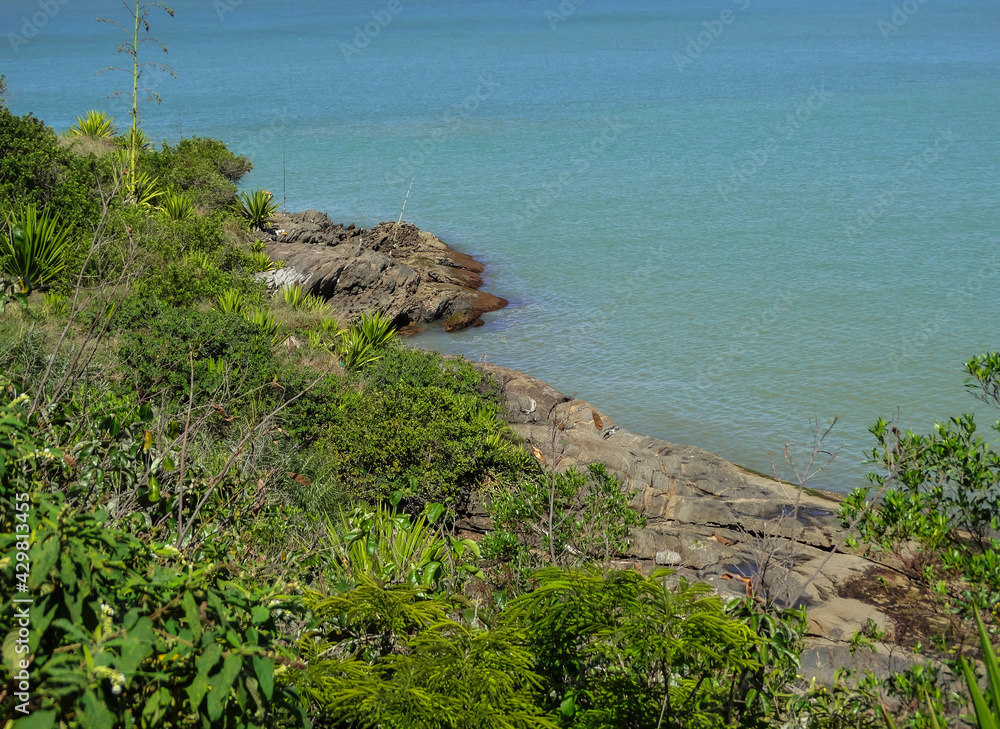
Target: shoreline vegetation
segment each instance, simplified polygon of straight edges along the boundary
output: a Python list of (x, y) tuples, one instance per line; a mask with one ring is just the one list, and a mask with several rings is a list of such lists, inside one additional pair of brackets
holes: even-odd
[[(431, 321), (460, 329), (507, 302), (479, 290), (481, 265), (401, 220), (364, 231), (337, 225), (318, 212), (282, 214), (270, 192), (238, 187), (253, 165), (217, 140), (192, 137), (155, 149), (134, 117), (126, 132), (100, 112), (86, 114), (65, 136), (0, 104), (0, 521), (0, 567), (8, 587), (0, 617), (5, 677), (0, 700), (3, 727), (470, 727), (929, 727), (995, 720), (999, 687), (991, 672), (992, 700), (982, 698), (964, 660), (990, 662), (1000, 589), (996, 539), (1000, 461), (964, 415), (928, 435), (904, 433), (882, 420), (873, 427), (872, 486), (838, 500), (807, 486), (829, 458), (819, 423), (812, 454), (787, 454), (797, 483), (766, 478), (701, 450), (630, 433), (608, 415), (523, 373), (401, 347), (399, 330)], [(1000, 355), (986, 353), (966, 363), (972, 395), (1000, 406)]]

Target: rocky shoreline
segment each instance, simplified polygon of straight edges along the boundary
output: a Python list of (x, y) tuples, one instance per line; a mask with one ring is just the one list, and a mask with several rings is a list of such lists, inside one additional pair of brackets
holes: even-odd
[[(870, 669), (882, 678), (925, 659), (911, 651), (919, 641), (926, 649), (930, 636), (947, 628), (927, 595), (891, 564), (877, 562), (843, 547), (847, 535), (836, 516), (840, 495), (799, 487), (753, 473), (704, 450), (633, 433), (618, 426), (613, 417), (582, 400), (571, 398), (526, 373), (488, 364), (475, 365), (501, 383), (506, 394), (509, 425), (559, 471), (601, 461), (636, 494), (631, 505), (647, 518), (646, 527), (634, 533), (630, 554), (622, 555), (615, 566), (648, 572), (660, 565), (675, 570), (675, 576), (709, 583), (723, 598), (747, 594), (747, 580), (754, 580), (754, 587), (807, 609), (808, 622), (801, 674), (830, 684), (837, 668)], [(492, 527), (481, 504), (474, 504), (460, 526), (472, 533), (483, 533)], [(876, 651), (852, 651), (851, 640), (856, 632), (872, 631), (872, 627), (884, 634), (876, 644)]]
[[(786, 603), (806, 607), (808, 615), (807, 645), (802, 657), (802, 676), (830, 683), (837, 668), (869, 669), (884, 677), (921, 660), (910, 649), (945, 629), (924, 592), (893, 566), (845, 550), (846, 533), (836, 516), (841, 496), (785, 483), (744, 469), (706, 451), (633, 433), (618, 426), (611, 416), (524, 373), (490, 364), (476, 365), (498, 380), (507, 396), (509, 426), (559, 471), (601, 461), (635, 493), (632, 505), (647, 518), (646, 527), (634, 533), (630, 554), (620, 555), (616, 566), (647, 572), (661, 565), (675, 570), (675, 576), (709, 583), (724, 597), (749, 594), (748, 584)], [(368, 230), (333, 223), (324, 213), (313, 210), (276, 216), (267, 249), (271, 258), (286, 265), (262, 276), (273, 289), (297, 283), (328, 301), (334, 314), (346, 321), (370, 309), (387, 313), (405, 333), (438, 323), (450, 332), (482, 324), (482, 314), (503, 308), (508, 302), (481, 290), (483, 265), (409, 223), (382, 223)], [(469, 534), (483, 534), (492, 527), (484, 507), (474, 501), (459, 526)], [(853, 651), (851, 641), (857, 631), (880, 634), (878, 651)]]
[(437, 237), (410, 224), (385, 222), (368, 229), (334, 224), (324, 212), (309, 210), (295, 213), (280, 213), (273, 218), (273, 229), (268, 236), (267, 252), (271, 259), (285, 263), (283, 268), (261, 275), (269, 287), (278, 288), (295, 284), (327, 300), (335, 316), (348, 321), (364, 312), (376, 309), (388, 314), (403, 331), (414, 331), (421, 326), (441, 323), (448, 332), (483, 325), (482, 314), (504, 308), (508, 301), (481, 290), (483, 265), (469, 256), (455, 251)]

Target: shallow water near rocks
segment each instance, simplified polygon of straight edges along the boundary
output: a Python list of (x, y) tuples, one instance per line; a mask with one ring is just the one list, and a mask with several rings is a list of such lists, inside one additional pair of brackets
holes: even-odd
[[(386, 23), (387, 2), (174, 1), (175, 17), (151, 15), (153, 31), (168, 47), (177, 80), (150, 71), (146, 78), (164, 100), (143, 109), (143, 123), (154, 140), (192, 134), (223, 138), (258, 165), (247, 182), (285, 196), (288, 209), (320, 208), (339, 221), (368, 225), (397, 218), (411, 184), (403, 217), (487, 263), (488, 289), (513, 303), (479, 328), (456, 335), (429, 332), (412, 343), (525, 370), (565, 392), (588, 400), (630, 430), (703, 447), (758, 471), (791, 476), (780, 455), (787, 442), (801, 465), (811, 447), (809, 417), (841, 418), (825, 446), (842, 446), (838, 459), (810, 485), (841, 491), (863, 484), (869, 424), (899, 408), (902, 425), (920, 429), (977, 405), (962, 389), (962, 361), (997, 345), (1000, 218), (995, 198), (1000, 175), (1000, 7), (992, 0), (929, 2), (894, 20), (894, 3), (853, 0), (807, 3), (796, 0), (625, 0), (573, 3), (497, 0), (404, 1)], [(4, 0), (0, 16), (10, 106), (64, 130), (89, 108), (124, 109), (104, 96), (128, 84), (125, 74), (93, 74), (118, 63), (118, 31), (93, 19), (122, 10), (106, 0), (74, 0), (59, 7), (23, 44), (10, 45), (42, 7), (34, 0)]]

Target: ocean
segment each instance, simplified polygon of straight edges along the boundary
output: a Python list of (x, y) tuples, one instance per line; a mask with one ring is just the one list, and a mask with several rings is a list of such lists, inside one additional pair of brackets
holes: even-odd
[[(792, 477), (785, 446), (801, 471), (812, 449), (811, 423), (836, 424), (824, 444), (838, 458), (809, 483), (842, 492), (866, 483), (866, 452), (875, 445), (867, 429), (880, 415), (922, 432), (960, 412), (976, 411), (985, 430), (999, 415), (964, 392), (962, 363), (998, 346), (1000, 262), (1000, 6), (993, 0), (467, 0), (174, 0), (174, 18), (152, 8), (150, 33), (169, 49), (142, 43), (140, 59), (170, 64), (177, 77), (150, 66), (143, 79), (163, 100), (142, 105), (142, 124), (153, 139), (174, 142), (183, 134), (222, 138), (257, 165), (245, 184), (270, 189), (291, 209), (319, 208), (338, 221), (368, 225), (402, 216), (487, 264), (487, 289), (511, 301), (482, 327), (459, 333), (426, 332), (412, 344), (521, 369), (595, 405), (628, 429), (705, 448), (752, 469)], [(62, 132), (90, 108), (111, 111), (127, 123), (126, 104), (107, 95), (128, 87), (128, 73), (98, 70), (125, 64), (116, 48), (127, 36), (99, 17), (128, 21), (120, 0), (3, 0), (0, 10), (0, 72), (8, 76), (8, 104), (17, 114), (31, 112)]]

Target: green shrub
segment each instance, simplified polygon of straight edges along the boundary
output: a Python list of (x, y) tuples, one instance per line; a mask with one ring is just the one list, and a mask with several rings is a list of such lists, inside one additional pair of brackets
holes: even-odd
[(443, 388), (398, 386), (382, 390), (346, 391), (340, 395), (330, 425), (325, 428), (318, 447), (332, 462), (340, 479), (357, 498), (383, 500), (402, 484), (417, 484), (407, 489), (407, 505), (418, 512), (427, 501), (442, 502), (451, 510), (465, 505), (471, 492), (489, 479), (510, 479), (517, 473), (524, 459), (490, 436), (509, 433), (505, 423), (500, 421), (498, 407), (477, 397), (457, 395)]
[(253, 168), (250, 160), (229, 151), (223, 142), (205, 138), (193, 137), (180, 140), (176, 146), (172, 147), (164, 143), (162, 150), (147, 153), (143, 156), (141, 165), (159, 178), (164, 186), (186, 192), (194, 204), (215, 211), (232, 205), (236, 202), (237, 182)]
[[(626, 553), (631, 543), (631, 529), (645, 525), (645, 520), (628, 505), (635, 493), (624, 490), (622, 482), (609, 473), (602, 463), (594, 463), (584, 472), (572, 468), (560, 473), (546, 473), (520, 479), (491, 491), (490, 510), (495, 527), (516, 534), (526, 546), (546, 555), (550, 564), (580, 566), (591, 561), (607, 565), (612, 557)], [(548, 535), (550, 516), (554, 534)]]
[[(185, 560), (176, 549), (158, 542), (148, 543), (106, 525), (106, 512), (71, 509), (64, 495), (71, 483), (67, 457), (46, 442), (36, 442), (21, 402), (0, 404), (0, 553), (11, 556), (0, 563), (5, 584), (19, 586), (6, 600), (0, 619), (0, 635), (4, 636), (5, 716), (15, 716), (15, 700), (34, 727), (102, 726), (117, 729), (129, 727), (178, 726), (193, 720), (204, 726), (257, 727), (301, 724), (304, 720), (296, 693), (276, 681), (276, 666), (292, 661), (277, 625), (279, 610), (296, 607), (277, 587), (255, 587), (231, 564)], [(15, 675), (30, 668), (31, 691), (19, 696)], [(25, 618), (31, 625), (23, 651), (14, 647)], [(30, 565), (28, 573), (16, 569), (21, 562)], [(31, 599), (31, 603), (13, 603), (15, 597)]]
[(121, 305), (115, 314), (114, 325), (119, 332), (119, 358), (123, 375), (143, 400), (160, 393), (166, 393), (170, 399), (186, 400), (191, 376), (189, 354), (193, 357), (197, 400), (213, 391), (221, 384), (222, 376), (212, 365), (213, 361), (221, 360), (238, 369), (240, 391), (246, 392), (259, 388), (274, 377), (278, 369), (269, 332), (239, 316), (225, 315), (214, 311), (202, 312), (172, 308), (155, 299), (133, 297)]
[[(842, 504), (841, 517), (846, 526), (856, 521), (860, 538), (874, 548), (896, 554), (908, 571), (964, 614), (970, 614), (973, 605), (984, 612), (993, 612), (1000, 603), (1000, 539), (996, 538), (1000, 511), (1000, 455), (978, 433), (974, 415), (966, 414), (937, 425), (933, 434), (901, 433), (881, 418), (871, 430), (878, 443), (870, 458), (885, 470), (870, 476), (874, 486), (855, 490)], [(984, 401), (1000, 406), (1000, 353), (986, 353), (966, 363), (970, 390)], [(992, 428), (1000, 432), (1000, 422)]]
[(365, 370), (363, 379), (367, 387), (374, 389), (382, 389), (399, 385), (416, 388), (433, 387), (446, 390), (453, 394), (480, 397), (499, 406), (506, 404), (501, 385), (494, 379), (481, 373), (471, 363), (461, 359), (446, 359), (438, 353), (400, 347), (389, 349), (381, 360)]
[(66, 226), (89, 233), (99, 214), (99, 207), (94, 188), (97, 171), (93, 160), (83, 159), (59, 145), (56, 133), (30, 114), (22, 117), (12, 114), (8, 108), (0, 106), (0, 207), (24, 206), (30, 204), (56, 211)]
[(568, 572), (551, 567), (536, 573), (537, 589), (512, 602), (503, 619), (524, 628), (535, 659), (535, 670), (544, 681), (543, 705), (552, 713), (565, 717), (564, 727), (660, 727), (678, 729), (758, 725), (759, 708), (746, 706), (743, 700), (753, 686), (740, 680), (749, 673), (768, 668), (759, 662), (757, 649), (763, 641), (743, 621), (728, 614), (722, 601), (704, 584), (688, 584), (683, 578), (675, 588), (667, 585), (668, 570), (645, 577), (633, 571), (605, 572), (595, 569)]

